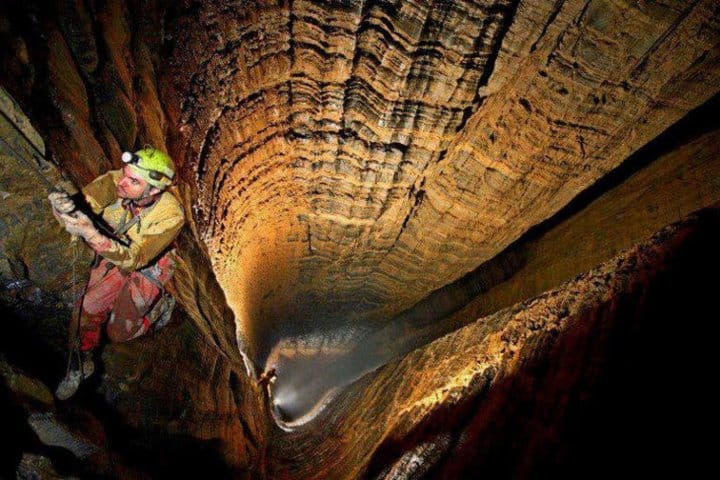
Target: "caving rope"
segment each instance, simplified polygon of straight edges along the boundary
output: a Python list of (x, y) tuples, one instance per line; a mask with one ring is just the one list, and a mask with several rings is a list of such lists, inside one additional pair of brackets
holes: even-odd
[[(26, 160), (23, 156), (19, 154), (15, 147), (8, 142), (0, 135), (0, 141), (12, 154), (15, 159), (23, 165), (33, 171), (44, 184), (48, 193), (57, 192), (62, 192), (68, 194), (64, 189), (54, 184), (47, 178), (39, 167)], [(0, 113), (6, 119), (8, 124), (12, 126), (25, 140), (33, 149), (32, 155), (39, 164), (39, 160), (52, 164), (38, 148), (4, 111), (0, 107)], [(101, 223), (94, 222), (96, 227), (104, 234), (114, 237), (116, 234)], [(63, 173), (58, 166), (57, 166), (63, 180), (68, 181)], [(70, 212), (69, 215), (73, 215), (74, 212)]]
[[(67, 376), (71, 370), (73, 355), (75, 358), (80, 370), (81, 377), (85, 377), (84, 364), (80, 349), (80, 330), (82, 306), (89, 285), (90, 277), (84, 284), (80, 297), (73, 308), (75, 327), (75, 332), (68, 356), (65, 374)], [(72, 265), (72, 285), (76, 285), (78, 280), (77, 277), (77, 265), (80, 260), (80, 251), (76, 243), (77, 237), (71, 237), (71, 243), (75, 244)], [(94, 265), (97, 260), (97, 253), (95, 253), (91, 265)]]

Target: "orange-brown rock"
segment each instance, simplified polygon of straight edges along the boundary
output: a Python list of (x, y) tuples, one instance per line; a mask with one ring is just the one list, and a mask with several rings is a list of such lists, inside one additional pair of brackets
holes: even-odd
[[(0, 83), (17, 101), (47, 145), (48, 159), (80, 185), (119, 163), (119, 153), (149, 143), (169, 151), (178, 161), (180, 183), (176, 189), (190, 220), (178, 241), (183, 260), (171, 288), (179, 303), (173, 324), (136, 342), (105, 348), (103, 377), (78, 397), (76, 406), (102, 422), (119, 475), (150, 476), (203, 472), (218, 478), (458, 478), (482, 472), (506, 476), (587, 476), (589, 463), (606, 473), (627, 459), (630, 471), (652, 460), (650, 455), (626, 456), (634, 443), (645, 442), (667, 459), (672, 451), (643, 406), (666, 394), (677, 404), (685, 387), (662, 389), (664, 382), (678, 381), (694, 347), (687, 321), (699, 322), (712, 294), (698, 276), (717, 264), (717, 206), (647, 239), (663, 227), (718, 201), (717, 122), (702, 126), (716, 109), (720, 87), (720, 11), (712, 0), (679, 3), (618, 0), (332, 1), (88, 2), (29, 2), (0, 5)], [(56, 299), (74, 296), (64, 288), (72, 271), (61, 231), (44, 212), (43, 193), (13, 181), (24, 172), (0, 149), (2, 190), (19, 214), (0, 213), (1, 226), (32, 234), (0, 243), (1, 307), (13, 321), (0, 346), (8, 359), (49, 384), (60, 376), (65, 306), (48, 316)], [(54, 452), (36, 452), (25, 428), (30, 413), (21, 409), (11, 431), (23, 433), (12, 462), (0, 461), (0, 476), (35, 468), (54, 474), (104, 474), (107, 466), (58, 465)], [(271, 405), (254, 376), (277, 366)], [(648, 409), (680, 433), (678, 416)], [(682, 136), (671, 125), (700, 111)], [(43, 270), (41, 254), (54, 256), (60, 262)], [(689, 398), (677, 408), (702, 416)], [(665, 142), (665, 151), (651, 148), (654, 138)], [(639, 157), (646, 168), (627, 168)]]
[[(646, 241), (565, 284), (470, 324), (413, 352), (352, 386), (312, 422), (289, 434), (277, 435), (280, 469), (274, 474), (290, 471), (292, 478), (417, 478), (434, 468), (432, 477), (463, 478), (482, 472), (497, 476), (538, 478), (552, 472), (569, 476), (588, 474), (595, 479), (596, 472), (586, 472), (594, 464), (602, 473), (622, 466), (624, 456), (637, 455), (644, 460), (626, 460), (628, 468), (662, 472), (663, 464), (653, 464), (657, 449), (675, 457), (667, 465), (678, 472), (686, 467), (684, 459), (703, 441), (692, 441), (683, 414), (700, 423), (710, 404), (700, 397), (703, 387), (689, 386), (689, 392), (673, 391), (671, 385), (686, 370), (675, 355), (692, 354), (694, 334), (673, 325), (684, 310), (701, 323), (712, 307), (711, 286), (697, 274), (714, 272), (720, 265), (720, 258), (711, 246), (720, 239), (720, 203), (698, 215), (664, 228)], [(699, 362), (710, 361), (709, 338), (698, 339)], [(302, 456), (322, 445), (322, 465), (308, 464)], [(702, 364), (689, 381), (701, 380), (712, 369)], [(581, 443), (565, 443), (564, 435)], [(585, 450), (592, 444), (599, 450)], [(617, 442), (615, 447), (601, 442)]]
[(515, 1), (460, 2), (344, 2), (340, 4), (297, 1), (254, 6), (226, 2), (181, 12), (170, 28), (173, 32), (169, 73), (173, 87), (166, 103), (183, 136), (182, 151), (195, 181), (197, 231), (208, 247), (215, 272), (257, 361), (262, 364), (277, 339), (331, 329), (371, 328), (493, 257), (529, 228), (547, 218), (679, 118), (719, 90), (717, 12), (712, 1), (702, 1), (683, 8), (658, 4)]

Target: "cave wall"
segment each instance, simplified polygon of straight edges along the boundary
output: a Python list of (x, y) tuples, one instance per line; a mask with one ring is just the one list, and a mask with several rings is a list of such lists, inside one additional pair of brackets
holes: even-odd
[[(715, 247), (720, 234), (720, 205), (715, 205), (661, 230), (643, 242), (562, 285), (476, 321), (414, 351), (352, 385), (312, 422), (288, 434), (277, 430), (271, 451), (280, 468), (270, 473), (280, 478), (463, 478), (484, 473), (501, 478), (585, 477), (604, 478), (612, 472), (698, 472), (713, 462), (706, 443), (689, 432), (696, 427), (705, 430), (714, 400), (705, 381), (712, 375), (713, 285), (704, 279), (716, 270), (719, 259)], [(323, 462), (309, 464), (303, 456), (321, 446)], [(697, 324), (704, 333), (699, 339), (692, 327)], [(687, 358), (698, 368), (689, 372)]]
[[(47, 157), (76, 185), (83, 185), (105, 170), (121, 167), (120, 153), (125, 150), (140, 148), (149, 143), (166, 150), (175, 133), (160, 102), (157, 73), (163, 62), (161, 54), (161, 5), (157, 3), (113, 2), (57, 2), (44, 9), (32, 2), (21, 5), (3, 5), (0, 35), (4, 46), (2, 84), (19, 105), (19, 111), (28, 117), (47, 145)], [(181, 234), (179, 242), (187, 253), (175, 279), (182, 287), (178, 295), (186, 310), (211, 341), (222, 346), (226, 354), (236, 361), (241, 361), (234, 322), (208, 264), (204, 247), (198, 245), (188, 230)], [(175, 193), (189, 213), (193, 201), (188, 183), (180, 182)], [(176, 157), (177, 164), (182, 168), (182, 157)], [(51, 268), (63, 268), (55, 261)], [(61, 290), (61, 285), (56, 285), (51, 291)], [(64, 265), (66, 276), (71, 265)]]
[(197, 3), (59, 2), (46, 12), (33, 5), (3, 7), (16, 22), (4, 22), (4, 83), (32, 118), (37, 118), (55, 160), (79, 184), (119, 162), (119, 151), (151, 143), (171, 150), (181, 167), (182, 183), (179, 194), (192, 217), (187, 244), (200, 240), (234, 316), (216, 327), (191, 306), (194, 320), (232, 357), (239, 358), (232, 346), (239, 341), (248, 361), (262, 365), (282, 354), (280, 343), (299, 338), (305, 351), (347, 351), (357, 339), (431, 293), (493, 258), (534, 225), (547, 218), (661, 132), (719, 90), (717, 10), (709, 0), (685, 7), (648, 3), (503, 1), (479, 2), (269, 2), (261, 6), (230, 2)]
[(473, 2), (277, 1), (257, 6), (233, 2), (177, 5), (169, 15), (168, 111), (181, 132), (179, 146), (194, 177), (198, 233), (208, 247), (211, 261), (256, 360), (262, 364), (277, 340), (334, 332), (323, 340), (309, 338), (307, 350), (337, 341), (342, 349), (345, 329), (358, 336), (496, 255), (534, 225), (546, 219), (670, 125), (718, 91), (718, 11), (712, 0), (684, 6), (651, 2), (503, 1)]
[(492, 281), (492, 275), (479, 275), (487, 279), (483, 293), (456, 316), (474, 319), (538, 294), (591, 268), (601, 261), (629, 247), (662, 226), (679, 220), (687, 214), (720, 201), (720, 133), (715, 116), (720, 98), (716, 97), (693, 116), (669, 129), (627, 161), (622, 170), (615, 172), (598, 185), (567, 212), (561, 222), (555, 217), (551, 226), (544, 226), (540, 232), (527, 236), (493, 260), (494, 266), (487, 265), (488, 271), (501, 265), (512, 265), (510, 278), (496, 283)]
[[(708, 131), (681, 144), (568, 221), (523, 245), (526, 267), (470, 306), (456, 325), (472, 324), (417, 350), (355, 383), (309, 424), (287, 433), (272, 424), (264, 393), (246, 373), (279, 356), (342, 358), (365, 333), (501, 252), (532, 227), (553, 214), (719, 90), (718, 8), (709, 0), (682, 5), (647, 2), (512, 1), (452, 2), (337, 1), (295, 2), (56, 2), (46, 11), (33, 2), (0, 6), (1, 80), (45, 140), (51, 160), (80, 185), (119, 162), (119, 152), (149, 143), (168, 149), (179, 162), (182, 181), (177, 193), (192, 220), (179, 239), (184, 260), (172, 287), (181, 305), (170, 328), (134, 343), (106, 348), (103, 358), (108, 374), (79, 402), (112, 425), (108, 434), (120, 462), (153, 474), (187, 468), (194, 461), (224, 477), (281, 478), (450, 476), (490, 467), (502, 473), (518, 458), (505, 451), (494, 465), (483, 434), (494, 427), (512, 429), (513, 408), (534, 409), (535, 426), (544, 407), (557, 409), (552, 424), (562, 428), (566, 403), (552, 400), (567, 384), (579, 385), (579, 396), (596, 393), (576, 371), (520, 371), (539, 357), (552, 367), (566, 355), (605, 355), (603, 339), (577, 354), (576, 347), (601, 332), (618, 334), (625, 349), (637, 338), (622, 332), (621, 320), (633, 316), (611, 303), (643, 298), (634, 288), (653, 282), (696, 226), (674, 227), (574, 281), (542, 294), (643, 239), (659, 228), (717, 200), (717, 132)], [(526, 459), (539, 458), (544, 435), (554, 438), (559, 461), (575, 453), (562, 450), (570, 437), (550, 428), (523, 430), (520, 439), (499, 431), (497, 441), (526, 442)], [(50, 384), (60, 375), (61, 318), (56, 318), (49, 342), (55, 350), (51, 372), (21, 356), (11, 358)], [(45, 216), (39, 228), (54, 231), (32, 247), (61, 258), (66, 237)], [(44, 207), (42, 195), (18, 191), (12, 194), (39, 213)], [(507, 401), (534, 396), (533, 384), (548, 382), (537, 404)], [(68, 279), (69, 270), (57, 265), (39, 275)], [(513, 473), (542, 472), (542, 465), (529, 461)], [(158, 459), (141, 452), (164, 444)], [(586, 242), (589, 232), (602, 229), (605, 237)], [(62, 293), (63, 285), (41, 285), (51, 294)], [(636, 316), (644, 330), (653, 311)], [(587, 357), (575, 364), (603, 370)], [(16, 343), (20, 350), (37, 338), (31, 335)], [(310, 364), (315, 378), (331, 372)], [(477, 446), (484, 453), (476, 460), (467, 459)], [(128, 437), (141, 446), (126, 451)], [(484, 319), (481, 315), (515, 305)]]
[[(65, 370), (66, 330), (72, 304), (82, 288), (92, 256), (81, 242), (73, 242), (51, 215), (45, 186), (34, 171), (36, 167), (53, 184), (60, 180), (60, 170), (74, 185), (82, 185), (98, 174), (121, 165), (119, 152), (149, 143), (165, 149), (172, 134), (159, 99), (156, 72), (161, 62), (159, 4), (115, 1), (6, 4), (0, 5), (1, 83), (17, 103), (6, 109), (9, 98), (2, 94), (3, 112), (13, 112), (11, 123), (23, 126), (22, 134), (2, 121), (2, 136), (22, 152), (20, 159), (2, 145), (2, 241), (0, 245), (2, 271), (1, 308), (7, 326), (0, 345), (8, 363), (53, 389)], [(255, 367), (242, 359), (233, 318), (202, 247), (187, 230), (177, 240), (183, 260), (170, 287), (179, 302), (170, 327), (136, 343), (104, 348), (102, 361), (104, 372), (74, 402), (109, 426), (108, 441), (118, 456), (116, 473), (132, 465), (133, 475), (160, 471), (194, 471), (193, 461), (227, 477), (242, 475), (257, 468), (262, 456), (263, 414), (249, 415), (263, 410), (262, 397), (248, 375)], [(53, 404), (39, 411), (25, 408), (10, 393), (4, 409), (18, 408), (26, 415), (56, 410), (65, 415), (70, 429), (78, 429), (74, 405)], [(106, 474), (108, 465), (82, 464), (61, 461), (61, 473)], [(30, 433), (29, 440), (17, 446), (62, 459)], [(35, 158), (22, 135), (31, 137), (48, 161)], [(181, 184), (175, 193), (189, 212), (192, 201)], [(187, 462), (172, 463), (178, 455), (187, 457)], [(216, 378), (217, 382), (197, 382), (197, 378)], [(147, 449), (156, 449), (159, 455), (148, 458)]]
[[(4, 267), (0, 274), (0, 311), (4, 329), (0, 341), (0, 423), (4, 426), (0, 440), (0, 476), (10, 478), (17, 472), (30, 478), (57, 478), (117, 475), (123, 478), (142, 478), (166, 475), (210, 474), (217, 478), (253, 478), (264, 459), (266, 419), (261, 393), (248, 376), (232, 332), (223, 337), (223, 326), (232, 325), (232, 316), (209, 268), (202, 269), (204, 254), (186, 233), (179, 239), (184, 258), (172, 288), (180, 305), (167, 327), (126, 345), (108, 345), (103, 349), (98, 374), (68, 403), (54, 401), (51, 391), (65, 372), (67, 325), (72, 314), (72, 305), (82, 291), (92, 257), (82, 241), (73, 241), (52, 216), (46, 197), (46, 186), (38, 177), (39, 171), (51, 181), (62, 180), (56, 168), (27, 154), (25, 138), (1, 122), (3, 138), (16, 148), (12, 153), (3, 147), (0, 154), (1, 227), (0, 258)], [(19, 109), (12, 110), (30, 138), (40, 138)]]
[[(634, 476), (699, 476), (712, 462), (711, 446), (702, 439), (718, 397), (706, 383), (712, 375), (713, 339), (716, 333), (713, 283), (705, 280), (717, 270), (720, 260), (715, 247), (720, 234), (718, 204), (701, 213), (674, 234), (667, 229), (653, 237), (665, 243), (660, 257), (651, 258), (655, 250), (646, 243), (637, 248), (639, 264), (631, 264), (630, 280), (622, 291), (581, 313), (556, 341), (535, 343), (515, 375), (504, 377), (482, 401), (468, 406), (456, 442), (441, 463), (427, 478), (463, 478), (476, 472), (504, 478), (604, 478), (618, 474)], [(645, 254), (654, 267), (645, 271), (642, 259)], [(621, 264), (613, 280), (627, 273)], [(696, 368), (689, 368), (684, 359), (689, 357)], [(696, 325), (703, 332), (700, 336), (692, 331)]]
[[(585, 272), (646, 238), (664, 225), (681, 220), (685, 215), (720, 201), (719, 178), (718, 124), (716, 114), (720, 97), (716, 95), (632, 155), (617, 169), (584, 191), (557, 214), (532, 228), (502, 252), (463, 277), (435, 291), (388, 322), (333, 361), (344, 365), (335, 369), (336, 379), (323, 376), (325, 385), (310, 373), (293, 381), (290, 386), (311, 385), (319, 391), (327, 390), (340, 380), (350, 381), (431, 341), (487, 315), (548, 290)], [(306, 358), (313, 354), (284, 344), (282, 350)]]

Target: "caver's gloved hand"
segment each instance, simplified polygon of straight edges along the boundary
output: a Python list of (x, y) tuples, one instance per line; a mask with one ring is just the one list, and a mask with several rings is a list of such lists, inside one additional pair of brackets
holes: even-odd
[(58, 215), (58, 219), (62, 222), (67, 232), (73, 235), (82, 237), (88, 241), (100, 235), (100, 234), (88, 216), (77, 209), (71, 216), (67, 213), (62, 213)]
[(65, 227), (65, 223), (61, 216), (61, 215), (69, 213), (76, 209), (76, 206), (66, 191), (56, 191), (49, 194), (48, 197), (52, 207), (52, 212), (55, 218), (57, 219), (61, 226)]
[(61, 214), (66, 214), (72, 211), (76, 208), (74, 202), (66, 192), (62, 191), (60, 192), (54, 192), (48, 195), (48, 199), (49, 199), (52, 206), (55, 211)]
[(64, 213), (54, 215), (63, 225), (67, 232), (74, 236), (82, 237), (89, 245), (93, 250), (99, 253), (108, 249), (112, 244), (111, 240), (99, 232), (89, 217), (79, 210), (75, 210), (72, 214)]

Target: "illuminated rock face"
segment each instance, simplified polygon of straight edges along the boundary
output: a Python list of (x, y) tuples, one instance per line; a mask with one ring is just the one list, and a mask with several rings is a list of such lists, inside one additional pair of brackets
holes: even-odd
[[(572, 478), (586, 474), (592, 478), (603, 478), (611, 471), (685, 471), (688, 459), (707, 448), (689, 435), (688, 424), (702, 423), (714, 403), (705, 397), (702, 380), (712, 373), (708, 362), (716, 326), (706, 325), (713, 333), (702, 338), (676, 327), (679, 318), (692, 318), (704, 323), (713, 310), (712, 285), (699, 279), (720, 265), (720, 254), (712, 245), (720, 239), (720, 203), (700, 215), (667, 227), (646, 241), (557, 288), (481, 319), (413, 352), (350, 387), (314, 422), (275, 439), (276, 460), (281, 466), (274, 474), (291, 471), (293, 478), (431, 478), (473, 478), (482, 473), (494, 478)], [(697, 351), (698, 372), (686, 372), (686, 366), (672, 360)], [(322, 464), (309, 464), (304, 455), (320, 447)], [(667, 384), (677, 381), (689, 391), (674, 391)], [(659, 451), (668, 456), (667, 463), (653, 463)]]
[(702, 1), (687, 7), (642, 2), (526, 1), (436, 2), (327, 2), (293, 1), (252, 5), (230, 2), (210, 3), (179, 13), (166, 27), (173, 43), (166, 78), (174, 86), (166, 101), (181, 132), (187, 175), (194, 180), (195, 218), (200, 236), (208, 247), (213, 267), (257, 362), (263, 364), (278, 338), (349, 329), (356, 333), (381, 323), (494, 256), (532, 226), (544, 220), (675, 121), (719, 90), (717, 12), (714, 1)]
[[(107, 372), (100, 391), (142, 437), (144, 428), (194, 440), (183, 447), (212, 449), (239, 477), (264, 478), (400, 478), (433, 474), (453, 478), (484, 468), (495, 452), (489, 446), (477, 462), (468, 452), (485, 441), (487, 431), (516, 431), (510, 419), (535, 392), (526, 385), (543, 376), (520, 368), (542, 358), (602, 370), (582, 355), (598, 330), (624, 333), (613, 302), (645, 298), (633, 289), (654, 282), (667, 255), (684, 246), (684, 234), (702, 238), (710, 228), (674, 227), (647, 243), (647, 236), (687, 213), (719, 201), (717, 120), (696, 138), (689, 134), (665, 150), (667, 155), (539, 238), (505, 249), (535, 225), (547, 219), (675, 122), (720, 92), (720, 12), (711, 0), (682, 5), (623, 1), (361, 1), (295, 2), (170, 2), (166, 5), (111, 2), (64, 2), (47, 11), (30, 6), (2, 6), (12, 21), (0, 23), (4, 85), (19, 99), (58, 163), (78, 184), (119, 163), (119, 151), (151, 143), (168, 149), (178, 161), (182, 181), (178, 193), (192, 218), (179, 243), (184, 258), (174, 286), (183, 313), (193, 324), (106, 351)], [(243, 376), (241, 351), (261, 368), (278, 363), (277, 397), (307, 389), (292, 414), (305, 415), (327, 391), (387, 362), (387, 366), (343, 391), (317, 419), (289, 433), (275, 427), (254, 380)], [(579, 375), (560, 367), (558, 382), (549, 381), (543, 406), (554, 409), (553, 426), (567, 421), (563, 392)], [(446, 317), (474, 297), (474, 289), (439, 290), (479, 267), (484, 294), (454, 317)], [(525, 460), (529, 472), (544, 434), (556, 439), (558, 431), (527, 428)], [(543, 293), (640, 242), (644, 244), (576, 281)], [(379, 327), (378, 344), (354, 344)], [(168, 448), (150, 471), (179, 454)], [(428, 309), (404, 310), (430, 298)], [(393, 357), (423, 345), (402, 360)], [(580, 396), (595, 392), (579, 384)]]

